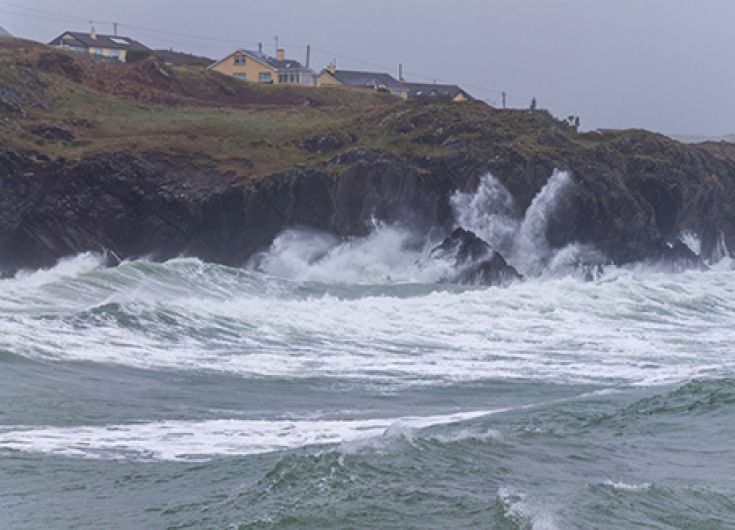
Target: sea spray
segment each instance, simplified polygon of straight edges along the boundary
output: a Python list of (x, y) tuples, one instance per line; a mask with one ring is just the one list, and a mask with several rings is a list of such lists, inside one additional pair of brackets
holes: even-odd
[(481, 178), (477, 189), (474, 193), (456, 192), (450, 200), (457, 225), (473, 231), (503, 255), (511, 265), (527, 276), (555, 276), (581, 272), (586, 274), (591, 268), (606, 262), (604, 256), (592, 246), (573, 242), (563, 248), (552, 248), (548, 243), (547, 234), (551, 217), (559, 214), (574, 185), (571, 175), (567, 172), (555, 170), (549, 180), (534, 198), (522, 217), (516, 214), (517, 209), (511, 194), (496, 177), (489, 173)]
[[(314, 281), (350, 284), (377, 284), (413, 282), (426, 283), (442, 281), (456, 273), (452, 260), (433, 259), (429, 252), (440, 242), (401, 225), (373, 221), (372, 231), (365, 237), (340, 238), (328, 233), (302, 228), (287, 229), (277, 236), (270, 247), (250, 260), (249, 267), (274, 276), (302, 281)], [(574, 182), (567, 172), (555, 171), (534, 199), (523, 216), (519, 216), (513, 197), (497, 178), (488, 173), (482, 177), (475, 192), (457, 192), (449, 199), (456, 225), (472, 231), (502, 255), (509, 263), (529, 277), (585, 273), (590, 266), (605, 262), (604, 257), (590, 245), (574, 243), (560, 249), (551, 248), (546, 237), (551, 216), (558, 214)]]
[(543, 272), (553, 254), (546, 237), (550, 218), (555, 212), (559, 202), (572, 186), (571, 176), (567, 172), (559, 171), (554, 171), (548, 182), (539, 192), (533, 200), (526, 211), (517, 233), (514, 238), (510, 260), (520, 271), (527, 275), (538, 276)]
[(328, 283), (359, 284), (377, 284), (413, 282), (428, 283), (439, 281), (451, 271), (452, 264), (448, 261), (426, 259), (435, 242), (423, 239), (407, 228), (399, 224), (391, 225), (375, 221), (369, 236), (340, 239), (327, 233), (305, 229), (288, 229), (277, 236), (270, 248), (254, 257), (250, 262), (251, 267), (271, 275), (303, 281), (316, 281)]
[(520, 226), (520, 219), (517, 213), (515, 203), (511, 194), (496, 177), (488, 173), (481, 178), (476, 191), (469, 193), (458, 191), (450, 198), (450, 203), (457, 226), (473, 231), (478, 236), (484, 240), (493, 248), (505, 256), (509, 255), (513, 247), (513, 243)]

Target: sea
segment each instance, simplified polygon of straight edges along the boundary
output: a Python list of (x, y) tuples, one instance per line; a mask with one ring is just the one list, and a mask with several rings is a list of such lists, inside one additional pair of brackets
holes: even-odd
[[(432, 261), (407, 228), (377, 224), (369, 236), (344, 240), (303, 229), (286, 230), (262, 255), (238, 268), (183, 257), (162, 263), (140, 258), (108, 267), (104, 255), (89, 253), (70, 257), (45, 270), (23, 272), (0, 282), (0, 529), (295, 528), (704, 529), (735, 528), (735, 266), (724, 256), (705, 271), (670, 272), (650, 263), (606, 268), (593, 278), (559, 266), (571, 253), (524, 260), (525, 280), (506, 287), (458, 286), (443, 281), (451, 264)], [(528, 252), (529, 232), (527, 214), (512, 227), (494, 225), (495, 245), (509, 232), (519, 255)], [(464, 209), (479, 197), (455, 197)]]

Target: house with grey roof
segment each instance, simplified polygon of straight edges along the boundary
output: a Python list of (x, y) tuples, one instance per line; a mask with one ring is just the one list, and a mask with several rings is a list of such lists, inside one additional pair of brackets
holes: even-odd
[(406, 99), (408, 94), (408, 89), (403, 84), (388, 73), (378, 72), (339, 70), (331, 66), (322, 71), (317, 80), (317, 87), (342, 87), (362, 89), (370, 89), (383, 92), (387, 92)]
[(87, 55), (95, 59), (104, 61), (125, 63), (135, 58), (149, 54), (151, 49), (132, 38), (114, 35), (108, 35), (98, 34), (93, 27), (89, 33), (66, 31), (48, 43), (48, 45)]
[(460, 87), (456, 85), (431, 83), (424, 83), (402, 82), (403, 86), (408, 90), (408, 99), (413, 100), (447, 100), (457, 102), (473, 100), (474, 98)]
[(239, 49), (210, 65), (209, 69), (243, 80), (266, 84), (282, 84), (314, 86), (315, 82), (315, 72), (294, 59), (286, 59), (284, 49), (280, 48), (276, 50), (276, 56), (272, 57), (264, 53), (261, 47), (258, 51), (253, 50)]

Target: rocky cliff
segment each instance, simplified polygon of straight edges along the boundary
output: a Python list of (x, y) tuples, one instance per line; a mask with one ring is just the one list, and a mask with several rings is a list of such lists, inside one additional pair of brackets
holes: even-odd
[[(98, 97), (100, 87), (85, 87), (77, 72), (73, 80), (63, 71), (40, 71), (35, 59), (17, 55), (0, 70), (0, 94), (3, 98), (3, 144), (0, 148), (0, 271), (49, 266), (58, 258), (84, 251), (106, 251), (119, 258), (147, 256), (157, 260), (185, 254), (236, 266), (269, 243), (286, 226), (307, 226), (347, 236), (366, 234), (372, 218), (403, 223), (419, 231), (451, 232), (454, 222), (449, 198), (457, 191), (474, 191), (485, 173), (492, 173), (512, 195), (520, 217), (557, 169), (569, 171), (573, 184), (547, 218), (546, 237), (552, 248), (574, 243), (592, 244), (614, 263), (664, 258), (684, 231), (699, 235), (705, 258), (735, 243), (735, 156), (730, 144), (686, 145), (657, 134), (635, 130), (612, 133), (578, 133), (543, 112), (497, 110), (478, 102), (417, 104), (359, 100), (368, 109), (345, 106), (342, 93), (339, 106), (330, 110), (328, 98), (310, 110), (302, 92), (287, 93), (300, 123), (277, 137), (260, 122), (276, 110), (222, 111), (228, 105), (218, 100), (212, 113), (248, 121), (237, 130), (225, 129), (222, 141), (233, 145), (227, 156), (195, 147), (208, 144), (197, 120), (207, 121), (211, 137), (211, 116), (175, 103), (176, 119), (189, 118), (188, 129), (175, 136), (168, 121), (165, 139), (131, 135), (114, 140), (88, 110), (69, 106), (73, 96), (54, 94), (49, 83), (60, 78), (74, 90), (74, 97)], [(22, 74), (40, 85), (36, 99), (18, 92), (12, 81)], [(173, 85), (179, 92), (184, 72), (146, 65), (146, 75), (179, 76)], [(130, 94), (119, 95), (120, 113), (128, 111)], [(141, 126), (146, 117), (132, 117), (126, 122), (130, 128)], [(157, 101), (146, 113), (170, 112)], [(314, 113), (313, 122), (302, 124), (304, 113)], [(72, 136), (54, 136), (54, 127)]]

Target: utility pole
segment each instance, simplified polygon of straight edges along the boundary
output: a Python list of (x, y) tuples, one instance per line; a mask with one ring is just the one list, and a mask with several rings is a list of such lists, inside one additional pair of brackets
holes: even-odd
[(274, 37), (275, 41), (275, 52), (277, 55), (277, 52), (279, 48), (279, 40), (278, 36), (276, 36)]
[(502, 108), (505, 109), (507, 108), (506, 103), (506, 93), (504, 90), (502, 93)]
[(113, 33), (116, 38), (118, 35), (118, 24), (119, 23), (115, 22), (113, 24)]
[(403, 73), (403, 64), (401, 63), (399, 63), (399, 68), (398, 73), (399, 71), (399, 76), (398, 80), (401, 82), (405, 81), (404, 80)]
[(306, 68), (309, 68), (310, 66), (310, 60), (311, 50), (311, 46), (307, 44), (306, 49)]

